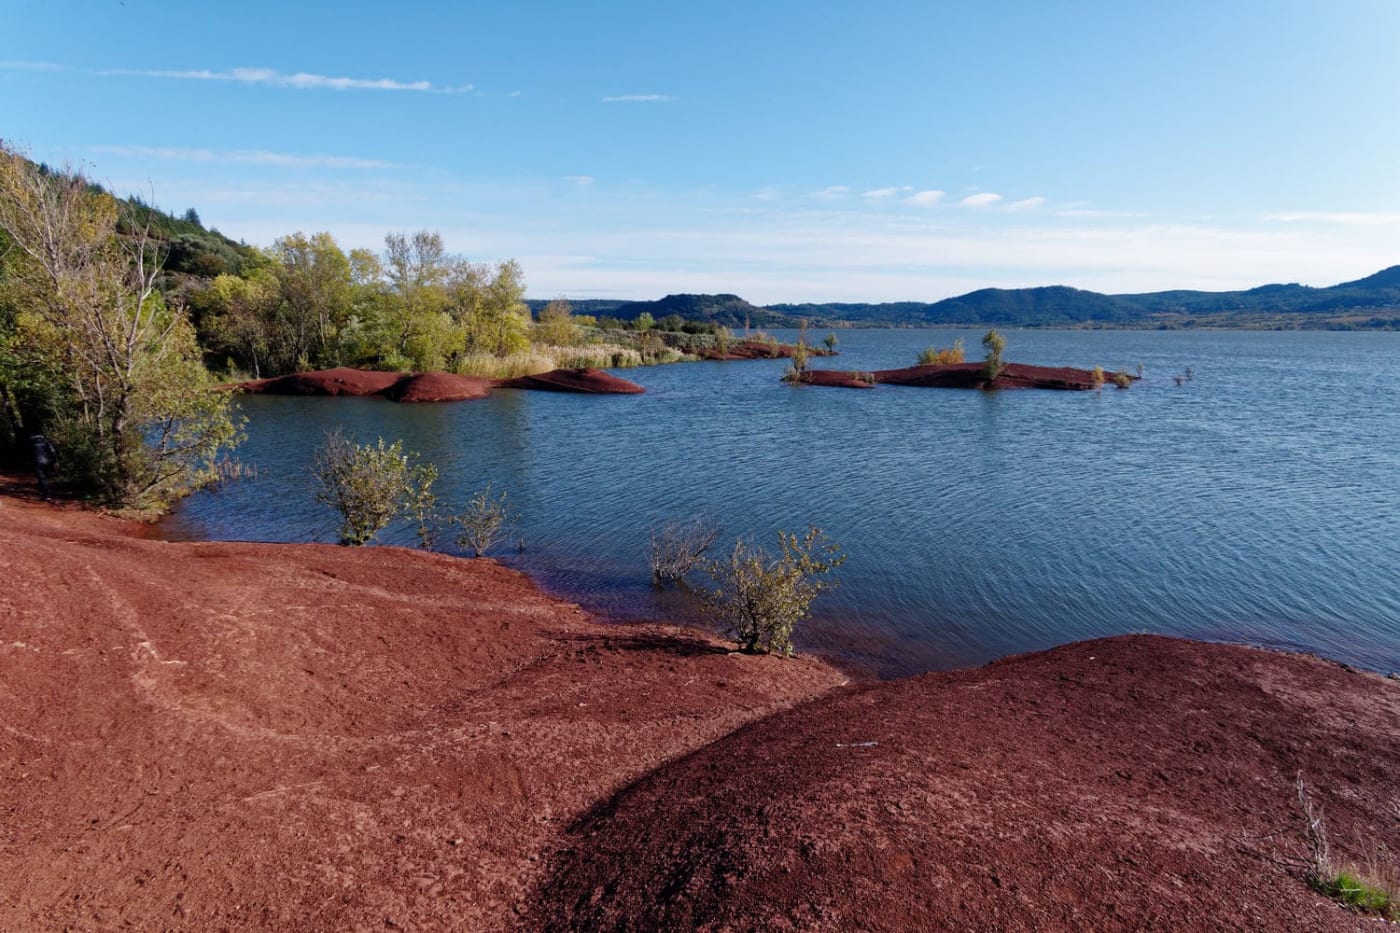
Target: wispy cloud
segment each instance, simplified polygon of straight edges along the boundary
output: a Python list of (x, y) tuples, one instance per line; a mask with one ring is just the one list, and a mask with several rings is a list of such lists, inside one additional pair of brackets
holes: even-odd
[(769, 202), (776, 201), (781, 195), (780, 191), (776, 186), (770, 185), (760, 189), (751, 196), (755, 200)]
[(1353, 226), (1386, 226), (1400, 224), (1400, 214), (1381, 212), (1284, 212), (1265, 215), (1266, 220), (1285, 223), (1302, 223), (1315, 222)]
[(941, 190), (931, 189), (916, 192), (907, 198), (907, 202), (914, 205), (927, 207), (936, 205), (942, 202), (945, 197), (945, 192)]
[(620, 95), (606, 96), (602, 98), (602, 103), (668, 103), (680, 100), (676, 96), (665, 94), (626, 94)]
[(1071, 207), (1054, 212), (1057, 216), (1105, 219), (1124, 218), (1138, 218), (1147, 217), (1146, 213), (1125, 211)]
[(262, 150), (217, 150), (197, 148), (170, 148), (135, 146), (109, 146), (100, 145), (88, 147), (91, 152), (129, 158), (192, 162), (197, 163), (216, 163), (305, 168), (383, 169), (401, 167), (397, 163), (376, 159), (315, 154), (305, 155), (274, 152)]
[(886, 200), (902, 193), (913, 190), (910, 186), (894, 186), (888, 187), (873, 189), (862, 192), (862, 197), (873, 200)]
[(981, 208), (992, 206), (1003, 199), (999, 194), (988, 192), (984, 192), (967, 196), (959, 201), (959, 205), (965, 207)]
[(564, 180), (571, 182), (581, 187), (585, 187), (593, 185), (596, 181), (595, 176), (581, 175), (564, 176)]
[(387, 78), (360, 78), (322, 75), (302, 72), (286, 73), (264, 68), (234, 68), (226, 71), (117, 69), (99, 72), (98, 74), (168, 79), (224, 82), (297, 89), (406, 91), (428, 93), (464, 93), (473, 90), (472, 84), (448, 87), (437, 86), (428, 81), (404, 81)]
[(809, 197), (825, 200), (832, 200), (844, 198), (850, 194), (851, 190), (848, 186), (840, 185), (833, 185), (811, 193)]
[(29, 61), (0, 61), (0, 69), (36, 71), (41, 72), (60, 72), (70, 70), (68, 66), (56, 63)]
[(1034, 196), (1012, 202), (1005, 206), (1011, 211), (1024, 211), (1033, 210), (1042, 206), (1047, 202), (1047, 198), (1040, 196)]

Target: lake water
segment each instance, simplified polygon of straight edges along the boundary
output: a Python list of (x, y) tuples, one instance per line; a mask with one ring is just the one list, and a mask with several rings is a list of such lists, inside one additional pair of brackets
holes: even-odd
[[(414, 406), (360, 399), (245, 397), (248, 437), (239, 459), (257, 467), (258, 479), (190, 497), (162, 526), (170, 539), (335, 541), (336, 517), (316, 501), (309, 464), (326, 430), (339, 425), (358, 440), (399, 439), (442, 470), (441, 493), (460, 500), (489, 481), (519, 508), (524, 549), (501, 548), (501, 560), (531, 573), (544, 587), (615, 618), (695, 619), (691, 600), (651, 589), (647, 557), (649, 528), (668, 519), (705, 515), (719, 522), (727, 541), (742, 534), (771, 545), (777, 531), (819, 526), (848, 552), (838, 589), (821, 597), (797, 639), (800, 648), (824, 652), (884, 677), (971, 665), (1004, 655), (1115, 633), (1150, 632), (1305, 650), (1384, 672), (1400, 670), (1400, 334), (1305, 333), (1009, 331), (1006, 359), (1019, 362), (1145, 370), (1145, 378), (1127, 391), (995, 393), (882, 386), (870, 391), (797, 387), (781, 383), (782, 361), (700, 363), (617, 371), (646, 388), (646, 395), (605, 397), (500, 390), (487, 400)], [(839, 331), (842, 355), (816, 366), (868, 370), (910, 365), (921, 347), (963, 337), (975, 358), (981, 331)], [(396, 528), (384, 541), (413, 544), (410, 531)], [(1189, 367), (1195, 379), (1178, 386), (1173, 378)]]

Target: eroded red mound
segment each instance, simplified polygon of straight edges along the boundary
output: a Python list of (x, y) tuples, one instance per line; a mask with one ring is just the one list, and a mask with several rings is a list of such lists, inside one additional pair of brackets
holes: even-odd
[(346, 366), (327, 370), (297, 373), (243, 383), (236, 387), (241, 391), (258, 394), (321, 396), (364, 396), (380, 394), (392, 386), (402, 377), (402, 373), (354, 369)]
[(1400, 684), (1312, 658), (1137, 635), (1074, 645), (969, 671), (849, 688), (755, 724), (658, 770), (578, 820), (548, 882), (536, 892), (529, 926), (545, 929), (1058, 930), (1353, 930), (1362, 921), (1310, 889), (1303, 877), (1304, 826), (1294, 786), (1300, 771), (1325, 814), (1335, 858), (1363, 862), (1377, 845), (1400, 852)]
[(559, 369), (540, 374), (525, 376), (507, 380), (501, 383), (505, 387), (535, 390), (605, 394), (642, 394), (645, 390), (641, 386), (597, 369), (581, 368), (577, 369)]
[(427, 402), (458, 401), (485, 397), (501, 381), (480, 377), (462, 376), (444, 372), (426, 372), (405, 375), (381, 393), (385, 398), (400, 402)]
[(236, 389), (252, 393), (315, 396), (377, 396), (400, 402), (432, 402), (457, 401), (482, 398), (496, 387), (536, 390), (600, 394), (639, 394), (645, 391), (641, 386), (596, 369), (561, 369), (535, 375), (506, 380), (456, 375), (444, 372), (402, 373), (339, 368), (328, 370), (300, 373), (239, 384)]

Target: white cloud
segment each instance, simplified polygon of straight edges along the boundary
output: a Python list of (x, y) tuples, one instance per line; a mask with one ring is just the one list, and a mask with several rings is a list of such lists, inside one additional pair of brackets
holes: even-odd
[(565, 176), (564, 180), (569, 181), (579, 186), (584, 187), (592, 185), (597, 181), (593, 176), (585, 175), (573, 175), (571, 176)]
[(68, 66), (56, 63), (29, 61), (0, 61), (0, 69), (35, 71), (40, 72), (58, 72), (70, 70)]
[(895, 186), (868, 190), (862, 193), (862, 197), (874, 200), (883, 200), (891, 198), (901, 193), (913, 190), (910, 186)]
[(776, 201), (781, 195), (780, 190), (775, 186), (769, 185), (760, 189), (751, 196), (755, 200), (767, 202)]
[(522, 92), (517, 90), (509, 92), (506, 96), (512, 98), (520, 97)]
[(1001, 196), (997, 194), (989, 192), (983, 192), (965, 197), (959, 201), (959, 206), (977, 208), (988, 207), (1002, 200)]
[(1082, 208), (1067, 208), (1055, 212), (1056, 216), (1106, 219), (1121, 218), (1142, 218), (1149, 215), (1139, 212), (1107, 210)]
[(679, 100), (676, 96), (664, 94), (626, 94), (622, 95), (606, 96), (602, 98), (602, 103), (667, 103)]
[(908, 203), (920, 206), (933, 206), (942, 202), (945, 197), (945, 192), (941, 190), (932, 189), (917, 191), (906, 199)]
[(1006, 206), (1008, 210), (1015, 211), (1019, 211), (1032, 210), (1040, 207), (1047, 203), (1047, 198), (1040, 196), (1033, 196), (1010, 203)]
[(1400, 214), (1380, 212), (1285, 212), (1265, 215), (1266, 220), (1285, 223), (1303, 223), (1314, 222), (1354, 226), (1386, 226), (1400, 224)]
[(265, 68), (234, 68), (227, 71), (195, 70), (157, 70), (117, 69), (102, 72), (98, 74), (224, 82), (303, 89), (409, 91), (431, 93), (466, 93), (474, 88), (470, 84), (452, 87), (438, 87), (427, 81), (403, 81), (385, 78), (373, 79), (329, 76), (300, 72), (288, 74)]
[(812, 193), (808, 196), (816, 199), (831, 200), (844, 198), (850, 194), (851, 190), (848, 186), (840, 185), (833, 185)]
[(240, 164), (297, 168), (329, 168), (374, 169), (398, 168), (398, 164), (383, 160), (331, 155), (301, 155), (258, 150), (230, 150), (226, 151), (195, 148), (169, 148), (134, 146), (99, 146), (88, 147), (92, 152), (129, 158), (208, 163)]

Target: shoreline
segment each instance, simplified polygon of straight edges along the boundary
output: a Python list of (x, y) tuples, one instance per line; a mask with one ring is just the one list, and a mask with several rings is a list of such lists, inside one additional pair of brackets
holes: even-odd
[(1372, 842), (1400, 850), (1400, 824), (1386, 808), (1400, 797), (1400, 683), (1309, 656), (1152, 636), (1122, 636), (1005, 658), (977, 668), (857, 684), (822, 659), (748, 657), (695, 630), (654, 623), (605, 623), (497, 563), (392, 547), (161, 541), (132, 536), (132, 525), (71, 505), (52, 508), (0, 492), (0, 563), (7, 579), (0, 637), (0, 812), (9, 814), (0, 847), (9, 877), (0, 883), (0, 926), (362, 927), (544, 929), (794, 925), (806, 929), (899, 929), (918, 922), (978, 928), (1214, 926), (1353, 928), (1360, 919), (1310, 890), (1288, 858), (1302, 850), (1291, 782), (1302, 771), (1326, 812), (1338, 857), (1361, 858)]

